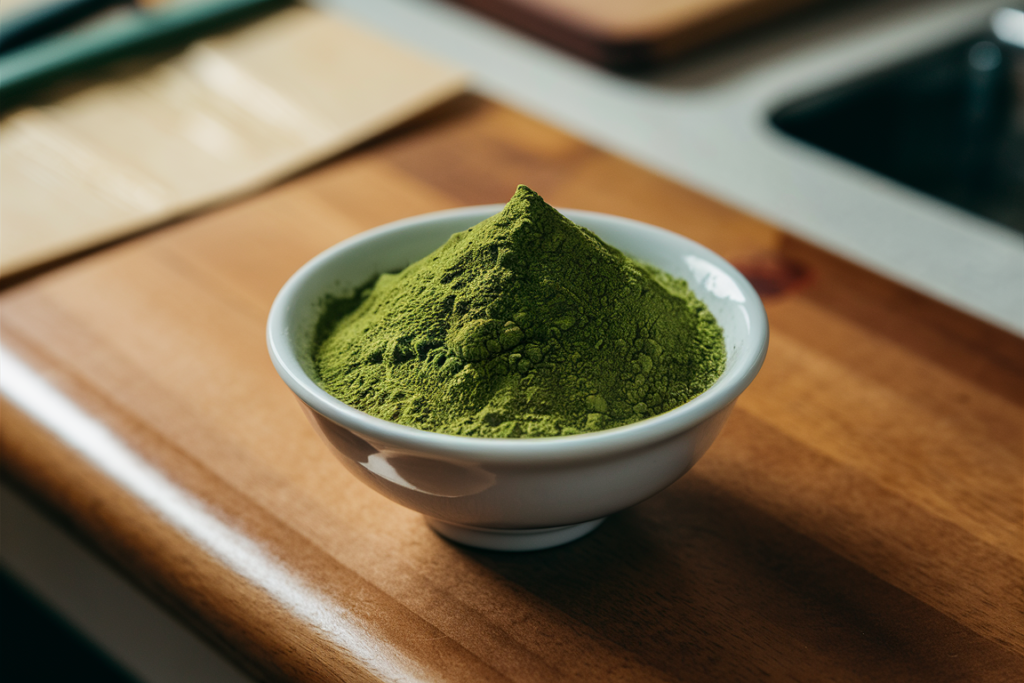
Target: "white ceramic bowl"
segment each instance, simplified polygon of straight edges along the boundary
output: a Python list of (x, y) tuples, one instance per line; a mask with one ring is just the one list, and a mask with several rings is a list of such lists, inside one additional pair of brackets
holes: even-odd
[(685, 280), (716, 317), (724, 332), (728, 359), (723, 374), (705, 393), (669, 412), (627, 426), (582, 435), (531, 439), (494, 439), (454, 436), (425, 431), (379, 419), (349, 406), (322, 390), (312, 379), (311, 340), (325, 294), (346, 295), (379, 273), (399, 270), (442, 245), (452, 233), (466, 229), (501, 210), (503, 205), (487, 205), (431, 213), (384, 225), (337, 244), (308, 262), (286, 282), (272, 306), (267, 327), (268, 347), (276, 370), (305, 407), (311, 422), (345, 467), (364, 483), (395, 502), (422, 513), (437, 532), (465, 545), (501, 550), (534, 550), (567, 543), (595, 529), (605, 516), (638, 503), (670, 485), (692, 467), (719, 433), (733, 404), (759, 371), (768, 347), (768, 325), (762, 302), (747, 280), (720, 256), (695, 242), (660, 228), (617, 216), (564, 209), (564, 214), (632, 257)]

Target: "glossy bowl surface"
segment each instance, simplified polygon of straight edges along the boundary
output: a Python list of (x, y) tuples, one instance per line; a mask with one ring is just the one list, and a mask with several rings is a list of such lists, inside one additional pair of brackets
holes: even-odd
[(352, 474), (388, 498), (425, 515), (429, 524), (442, 535), (468, 545), (499, 550), (534, 550), (572, 541), (594, 529), (605, 516), (638, 503), (670, 485), (692, 467), (719, 433), (736, 398), (752, 381), (763, 363), (768, 345), (768, 325), (763, 305), (749, 282), (724, 259), (696, 242), (655, 226), (620, 217), (586, 211), (562, 210), (565, 215), (632, 257), (685, 280), (716, 317), (724, 332), (728, 360), (722, 376), (704, 394), (669, 412), (627, 426), (582, 435), (527, 439), (495, 439), (454, 436), (420, 430), (373, 417), (336, 399), (315, 384), (311, 353), (313, 333), (326, 295), (346, 296), (379, 273), (397, 271), (440, 247), (451, 234), (470, 227), (501, 210), (503, 205), (484, 205), (426, 214), (383, 225), (340, 243), (313, 258), (291, 277), (275, 299), (267, 323), (268, 348), (276, 370), (301, 402), (315, 429)]

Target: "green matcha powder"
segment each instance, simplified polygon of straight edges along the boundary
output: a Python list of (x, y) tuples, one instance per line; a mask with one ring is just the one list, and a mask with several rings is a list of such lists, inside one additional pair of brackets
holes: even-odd
[(722, 332), (712, 315), (683, 281), (635, 261), (560, 214), (522, 184), (501, 212), (450, 238), (442, 247), (396, 274), (383, 274), (360, 289), (353, 298), (328, 300), (313, 346), (321, 387), (347, 404), (380, 418), (431, 431), (475, 437), (542, 437), (577, 434), (626, 425), (675, 408), (706, 390), (720, 376), (726, 359)]

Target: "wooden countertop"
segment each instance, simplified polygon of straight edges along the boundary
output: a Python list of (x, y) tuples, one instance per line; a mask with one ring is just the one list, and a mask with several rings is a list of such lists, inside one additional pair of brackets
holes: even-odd
[[(270, 680), (583, 681), (683, 680), (1018, 681), (1024, 666), (1024, 567), (1022, 563), (1024, 342), (788, 237), (778, 230), (504, 108), (468, 95), (357, 150), (261, 195), (100, 251), (6, 289), (2, 299), (3, 474), (149, 592), (258, 677)], [(341, 239), (392, 219), (447, 207), (504, 201), (524, 181), (555, 205), (617, 213), (664, 226), (701, 241), (739, 265), (763, 292), (773, 334), (767, 362), (704, 460), (668, 490), (610, 519), (592, 535), (560, 549), (525, 554), (501, 554), (460, 548), (433, 534), (418, 517), (358, 484), (321, 445), (267, 357), (264, 324), (276, 290), (305, 260)]]

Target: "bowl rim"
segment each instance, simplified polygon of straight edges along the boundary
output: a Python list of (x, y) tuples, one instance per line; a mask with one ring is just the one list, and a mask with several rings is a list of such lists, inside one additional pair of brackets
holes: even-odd
[(288, 314), (303, 283), (343, 253), (391, 233), (409, 230), (426, 223), (477, 218), (467, 228), (503, 209), (503, 203), (462, 207), (420, 214), (380, 225), (343, 240), (316, 255), (297, 270), (280, 289), (269, 311), (266, 332), (268, 350), (275, 369), (287, 385), (306, 406), (327, 420), (352, 431), (359, 437), (385, 444), (389, 451), (404, 450), (467, 462), (486, 464), (546, 463), (555, 464), (619, 454), (666, 440), (687, 430), (730, 406), (754, 379), (766, 358), (769, 334), (767, 316), (760, 298), (748, 280), (724, 258), (698, 242), (670, 230), (629, 218), (593, 211), (557, 208), (561, 212), (579, 225), (588, 218), (619, 223), (625, 227), (666, 233), (686, 243), (691, 253), (705, 258), (728, 274), (740, 287), (750, 322), (750, 338), (756, 346), (746, 365), (725, 382), (720, 377), (709, 389), (690, 401), (664, 413), (627, 425), (600, 431), (568, 436), (512, 438), (459, 436), (424, 430), (375, 417), (346, 404), (324, 390), (308, 377), (298, 361), (287, 333)]

